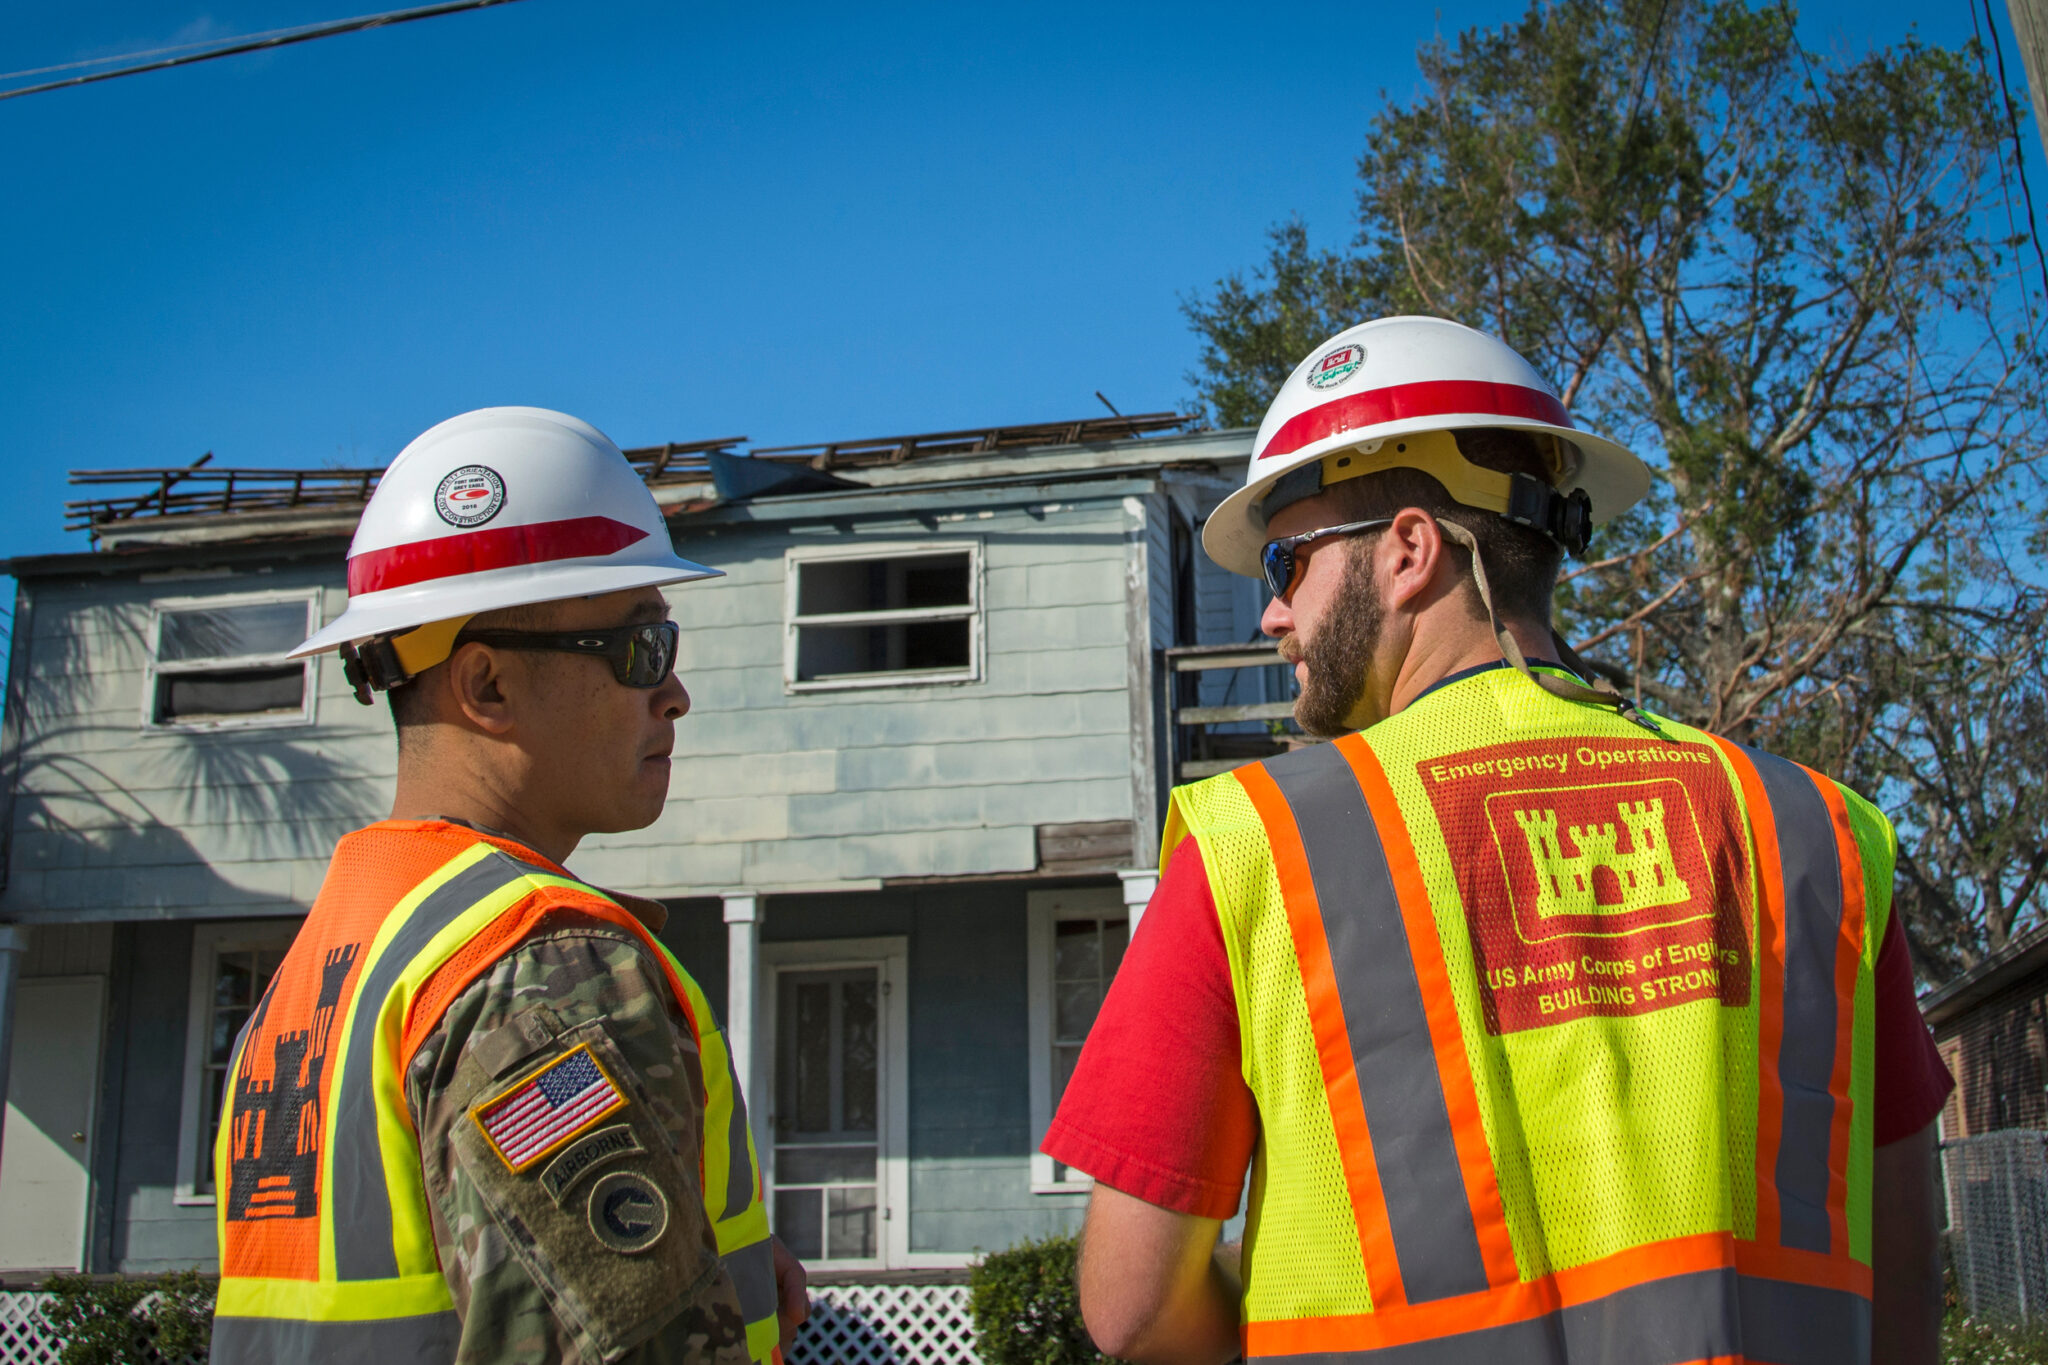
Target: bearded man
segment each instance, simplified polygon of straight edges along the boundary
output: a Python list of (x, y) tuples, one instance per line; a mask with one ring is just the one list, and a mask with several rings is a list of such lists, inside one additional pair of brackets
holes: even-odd
[[(1080, 1264), (1082, 1311), (1103, 1351), (1138, 1361), (1511, 1361), (1673, 1365), (1693, 1361), (1933, 1362), (1941, 1303), (1932, 1182), (1933, 1121), (1951, 1085), (1917, 1012), (1904, 940), (1889, 906), (1896, 839), (1886, 818), (1854, 792), (1797, 764), (1643, 711), (1602, 683), (1550, 629), (1561, 558), (1649, 490), (1649, 469), (1619, 444), (1576, 426), (1549, 386), (1502, 342), (1439, 318), (1384, 318), (1334, 336), (1294, 370), (1259, 431), (1245, 485), (1209, 519), (1204, 548), (1228, 570), (1263, 576), (1273, 596), (1262, 621), (1299, 683), (1298, 721), (1331, 739), (1174, 791), (1161, 880), (1070, 1080), (1043, 1150), (1095, 1178)], [(1242, 1250), (1218, 1243), (1251, 1172)]]

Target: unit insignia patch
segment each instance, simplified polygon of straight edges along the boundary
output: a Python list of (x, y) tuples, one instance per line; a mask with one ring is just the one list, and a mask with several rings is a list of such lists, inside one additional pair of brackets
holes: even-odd
[(524, 1171), (624, 1107), (628, 1101), (604, 1071), (587, 1044), (580, 1044), (502, 1093), (474, 1107), (470, 1113), (495, 1153), (514, 1172)]
[(635, 1254), (651, 1248), (664, 1235), (670, 1218), (667, 1198), (651, 1180), (634, 1171), (616, 1171), (601, 1177), (593, 1187), (588, 1202), (588, 1223), (595, 1237), (608, 1248), (623, 1254)]
[(559, 1206), (563, 1205), (569, 1192), (585, 1174), (619, 1157), (643, 1153), (645, 1149), (627, 1124), (618, 1124), (592, 1132), (574, 1141), (549, 1163), (539, 1177), (541, 1185)]

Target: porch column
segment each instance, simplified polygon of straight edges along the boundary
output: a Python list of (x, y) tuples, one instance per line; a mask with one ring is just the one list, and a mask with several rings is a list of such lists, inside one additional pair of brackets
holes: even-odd
[(743, 1094), (750, 1092), (753, 1080), (752, 1063), (760, 928), (765, 912), (759, 897), (751, 894), (734, 894), (723, 897), (723, 915), (728, 934), (728, 1000), (724, 1035)]
[(1141, 868), (1119, 870), (1117, 874), (1120, 880), (1123, 900), (1128, 912), (1128, 933), (1134, 937), (1145, 908), (1157, 888), (1158, 876), (1156, 869)]
[(9, 1085), (9, 1073), (17, 997), (16, 984), (18, 980), (20, 961), (28, 946), (28, 929), (24, 926), (0, 923), (0, 1117), (4, 1117)]

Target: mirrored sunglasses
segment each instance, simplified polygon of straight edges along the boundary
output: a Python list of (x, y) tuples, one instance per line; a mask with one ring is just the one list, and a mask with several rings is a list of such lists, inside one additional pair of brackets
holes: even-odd
[(1265, 582), (1274, 597), (1285, 600), (1292, 590), (1301, 559), (1296, 552), (1298, 547), (1324, 538), (1356, 534), (1392, 525), (1393, 518), (1376, 518), (1335, 525), (1268, 541), (1262, 547), (1261, 562)]

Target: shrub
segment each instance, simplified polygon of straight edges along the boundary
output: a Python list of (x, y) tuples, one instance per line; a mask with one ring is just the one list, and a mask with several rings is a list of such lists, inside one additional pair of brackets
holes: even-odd
[(61, 1365), (128, 1365), (132, 1362), (162, 1362), (205, 1361), (209, 1347), (215, 1283), (194, 1269), (164, 1274), (97, 1279), (87, 1276), (51, 1276), (42, 1286), (47, 1296), (39, 1307), (46, 1327), (65, 1343), (59, 1357)]
[(1027, 1242), (988, 1256), (972, 1269), (970, 1280), (971, 1305), (980, 1356), (991, 1365), (1099, 1365), (1112, 1360), (1097, 1350), (1082, 1324), (1077, 1287), (1078, 1241), (1070, 1236)]

